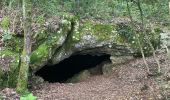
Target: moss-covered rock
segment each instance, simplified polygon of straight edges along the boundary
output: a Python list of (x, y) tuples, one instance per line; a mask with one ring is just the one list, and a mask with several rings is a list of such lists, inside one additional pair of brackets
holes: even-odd
[(37, 49), (33, 50), (32, 54), (31, 55), (31, 66), (32, 66), (31, 68), (32, 70), (37, 69), (42, 66), (46, 64), (48, 60), (52, 58), (52, 57), (56, 51), (56, 49), (57, 49), (62, 46), (68, 36), (70, 31), (71, 31), (72, 23), (72, 19), (62, 19), (60, 24), (60, 28), (57, 32), (51, 33), (47, 33), (52, 35), (47, 36), (49, 37), (47, 38), (46, 38), (44, 42), (37, 47)]
[[(30, 67), (31, 71), (35, 72), (46, 64), (55, 64), (72, 55), (77, 53), (92, 54), (92, 55), (106, 53), (104, 54), (109, 54), (113, 56), (125, 56), (130, 55), (132, 56), (140, 53), (138, 41), (140, 41), (141, 45), (144, 50), (146, 54), (150, 53), (151, 49), (143, 33), (134, 29), (128, 24), (120, 24), (114, 23), (106, 24), (92, 21), (88, 20), (80, 20), (74, 16), (70, 15), (65, 15), (56, 22), (52, 22), (56, 19), (51, 19), (46, 27), (41, 27), (45, 21), (42, 22), (38, 31), (33, 35), (32, 43), (32, 52), (30, 61), (32, 62)], [(15, 86), (19, 63), (19, 53), (22, 49), (23, 45), (23, 37), (21, 36), (14, 35), (14, 37), (5, 42), (7, 49), (1, 50), (0, 53), (5, 59), (10, 58), (11, 60), (5, 65), (9, 65), (9, 69), (7, 72), (0, 68), (0, 85), (8, 84), (4, 82), (13, 83), (12, 86)], [(148, 30), (147, 34), (152, 44), (156, 48), (159, 43), (159, 32), (156, 30)], [(10, 79), (6, 81), (2, 81), (2, 80)], [(11, 78), (5, 78), (9, 76)], [(2, 68), (4, 66), (0, 65)], [(135, 37), (138, 36), (138, 38)]]
[[(132, 52), (127, 48), (128, 44), (125, 40), (124, 42), (124, 38), (119, 35), (116, 29), (116, 24), (106, 24), (98, 23), (91, 21), (85, 21), (81, 23), (77, 20), (74, 20), (73, 24), (74, 26), (67, 40), (63, 45), (57, 52), (56, 50), (56, 55), (53, 55), (52, 62), (53, 64), (57, 63), (65, 58), (69, 57), (72, 54), (76, 52), (86, 50), (84, 49), (89, 49), (93, 48), (93, 52), (95, 52), (94, 48), (101, 48), (103, 49), (98, 49), (96, 53), (99, 52), (107, 53), (112, 54), (122, 54), (124, 51), (124, 55), (125, 53), (127, 54)], [(110, 52), (110, 51), (114, 51), (115, 52)], [(63, 55), (65, 56), (60, 56)], [(118, 52), (120, 53), (117, 53)]]

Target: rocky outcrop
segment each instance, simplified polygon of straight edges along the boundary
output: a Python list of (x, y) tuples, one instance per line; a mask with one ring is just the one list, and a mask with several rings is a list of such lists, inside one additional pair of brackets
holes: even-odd
[[(65, 15), (56, 21), (52, 19), (44, 23), (44, 26), (40, 27), (33, 35), (33, 44), (31, 58), (31, 64), (30, 69), (33, 73), (47, 64), (56, 64), (63, 60), (63, 59), (67, 58), (73, 54), (84, 54), (99, 55), (104, 53), (113, 56), (131, 56), (135, 55), (140, 54), (140, 49), (138, 43), (139, 40), (146, 54), (151, 53), (151, 49), (144, 36), (141, 32), (134, 29), (128, 24), (122, 23), (111, 23), (109, 24), (99, 23), (89, 20), (80, 20), (73, 16), (69, 15)], [(0, 68), (0, 86), (3, 79), (9, 79), (11, 81), (16, 81), (16, 77), (11, 76), (17, 76), (17, 72), (19, 64), (19, 59), (20, 55), (19, 54), (22, 49), (22, 45), (23, 37), (21, 36), (14, 35), (15, 38), (10, 38), (3, 48), (0, 52), (4, 59), (9, 58), (12, 60), (7, 63), (11, 65), (7, 66), (9, 70), (5, 71), (3, 69), (4, 66), (1, 63)], [(159, 32), (155, 30), (148, 30), (148, 35), (154, 47), (157, 47), (159, 44)], [(6, 76), (9, 78), (2, 78)], [(138, 35), (138, 38), (134, 37)], [(10, 75), (6, 75), (7, 72)], [(15, 84), (15, 82), (11, 84)]]

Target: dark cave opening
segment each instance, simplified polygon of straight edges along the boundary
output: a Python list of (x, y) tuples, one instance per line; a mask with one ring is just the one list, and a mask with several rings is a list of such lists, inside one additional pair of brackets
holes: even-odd
[(36, 72), (35, 75), (38, 76), (42, 77), (45, 81), (47, 81), (51, 83), (58, 82), (62, 83), (66, 82), (69, 78), (73, 77), (73, 76), (81, 71), (92, 68), (96, 67), (96, 65), (100, 65), (101, 63), (106, 61), (110, 61), (110, 55), (108, 54), (92, 55), (88, 54), (84, 55), (86, 54), (75, 54), (77, 55), (73, 55), (68, 58), (67, 58), (59, 63), (51, 66), (47, 65), (46, 65)]

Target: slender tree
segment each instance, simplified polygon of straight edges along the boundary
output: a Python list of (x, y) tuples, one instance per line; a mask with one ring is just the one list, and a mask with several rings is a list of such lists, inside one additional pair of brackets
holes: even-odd
[[(141, 25), (142, 32), (145, 36), (146, 37), (146, 41), (147, 41), (152, 51), (153, 55), (154, 58), (158, 66), (158, 73), (162, 72), (161, 71), (160, 68), (161, 70), (160, 65), (158, 58), (156, 56), (155, 50), (149, 38), (149, 37), (146, 32), (146, 29), (144, 21), (143, 11), (141, 5), (141, 1), (139, 0), (132, 0), (133, 3), (137, 4), (138, 10), (139, 8), (140, 15), (142, 26)], [(147, 68), (148, 73), (150, 74), (149, 67), (146, 61), (143, 49), (139, 40), (137, 36), (139, 46), (140, 48), (144, 63), (145, 63), (145, 65)], [(126, 0), (127, 4), (127, 7), (131, 21), (133, 26), (135, 26), (133, 22), (133, 20), (130, 12), (130, 8), (128, 2), (128, 0)], [(147, 1), (148, 0), (144, 1), (147, 2)]]
[(170, 0), (169, 2), (169, 15), (170, 13)]
[(142, 31), (145, 36), (148, 43), (152, 51), (153, 55), (154, 58), (157, 64), (158, 68), (158, 73), (161, 73), (161, 69), (159, 61), (157, 57), (156, 56), (155, 50), (149, 38), (149, 37), (146, 32), (146, 28), (144, 23), (143, 10), (142, 9), (140, 0), (136, 0), (138, 1), (136, 3), (140, 12), (140, 15), (142, 23)]
[(3, 4), (2, 0), (0, 0), (0, 11), (2, 8)]
[[(135, 38), (136, 36), (137, 40), (140, 50), (144, 63), (146, 67), (148, 73), (150, 73), (148, 65), (145, 58), (144, 51), (142, 47), (141, 43), (136, 33), (135, 34)], [(136, 27), (136, 25), (135, 25), (131, 15), (130, 7), (128, 2), (130, 1), (126, 0), (128, 13), (130, 18), (132, 27)], [(143, 25), (143, 20), (142, 23)]]
[(31, 0), (22, 0), (22, 5), (23, 17), (23, 21), (24, 37), (24, 46), (21, 58), (21, 61), (19, 74), (17, 86), (17, 90), (18, 92), (22, 92), (22, 93), (27, 90), (28, 75), (29, 67), (30, 60), (31, 46), (31, 7), (32, 3), (31, 5)]

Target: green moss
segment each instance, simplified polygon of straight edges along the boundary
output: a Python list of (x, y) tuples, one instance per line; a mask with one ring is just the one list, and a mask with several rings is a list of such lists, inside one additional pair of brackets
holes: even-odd
[[(98, 42), (102, 42), (111, 41), (109, 42), (113, 41), (112, 42), (122, 45), (121, 44), (125, 45), (128, 44), (129, 40), (127, 40), (134, 37), (130, 36), (130, 38), (126, 33), (120, 34), (123, 33), (119, 31), (121, 30), (118, 29), (119, 26), (115, 24), (107, 24), (97, 23), (90, 21), (86, 21), (84, 22), (80, 25), (78, 30), (74, 32), (73, 36), (73, 40), (78, 42), (82, 39), (80, 38), (84, 36), (82, 35), (92, 35), (90, 36), (95, 37), (97, 43)], [(132, 30), (128, 29), (130, 30), (129, 32)], [(122, 29), (121, 27), (120, 29)]]
[(112, 26), (110, 25), (108, 25), (98, 24), (94, 26), (95, 32), (99, 33), (99, 32), (108, 34), (109, 33), (113, 30)]
[(104, 41), (110, 39), (112, 39), (115, 34), (114, 29), (115, 31), (115, 25), (107, 24), (96, 23), (89, 21), (84, 22), (83, 24), (80, 28), (80, 35), (82, 36), (84, 34), (92, 35), (92, 36), (96, 37), (96, 39), (100, 41)]
[(110, 25), (96, 24), (98, 25), (94, 25), (92, 29), (94, 29), (94, 35), (99, 37), (97, 38), (100, 40), (106, 40), (112, 38), (110, 37), (112, 33), (113, 27), (114, 26)]
[(35, 34), (34, 32), (32, 39), (35, 43), (32, 44), (32, 50), (38, 49), (36, 48), (41, 45), (41, 44), (45, 42), (48, 37), (49, 34), (42, 28), (40, 28)]
[(26, 60), (23, 60), (23, 59), (28, 59), (26, 58), (27, 54), (26, 55), (25, 51), (23, 51), (22, 55), (22, 59), (23, 58), (21, 61), (20, 67), (21, 66), (19, 70), (19, 72), (18, 79), (16, 80), (18, 80), (16, 90), (18, 91), (16, 92), (22, 93), (26, 91), (27, 91), (28, 80), (29, 68), (29, 63), (28, 65)]
[[(34, 67), (34, 68), (38, 67), (38, 66), (43, 64), (43, 63), (47, 62), (47, 61), (59, 46), (61, 46), (65, 40), (66, 36), (67, 38), (68, 32), (72, 31), (71, 30), (71, 22), (70, 20), (73, 20), (68, 18), (69, 20), (63, 19), (62, 21), (61, 19), (61, 24), (60, 28), (57, 32), (51, 33), (47, 33), (49, 34), (48, 37), (45, 38), (45, 36), (44, 39), (39, 46), (37, 44), (37, 47), (33, 47), (36, 49), (34, 50), (33, 51), (31, 55), (31, 63)], [(43, 37), (43, 36), (41, 37), (42, 39)]]
[(42, 27), (44, 26), (40, 24), (43, 24), (44, 23), (44, 19), (42, 15), (37, 17), (35, 21), (41, 26), (37, 31), (37, 32), (33, 34), (33, 39), (35, 42), (33, 45), (32, 49), (33, 51), (39, 48), (39, 46), (45, 43), (45, 42), (49, 44), (48, 45), (52, 47), (52, 49), (54, 45), (55, 46), (54, 48), (58, 46), (56, 45), (61, 45), (62, 41), (61, 43), (62, 39), (60, 38), (66, 37), (68, 33), (69, 32), (70, 32), (72, 26), (71, 25), (72, 21), (76, 19), (76, 17), (73, 17), (75, 16), (65, 14), (61, 20), (59, 25), (59, 29), (56, 31), (51, 30), (51, 28), (45, 29), (47, 28)]
[(75, 19), (72, 32), (72, 38), (73, 42), (79, 42), (81, 37), (79, 30), (80, 27), (79, 22), (79, 21)]
[(32, 61), (30, 61), (32, 65), (34, 63), (40, 64), (38, 63), (41, 63), (44, 59), (44, 61), (47, 60), (48, 56), (49, 57), (50, 48), (48, 44), (47, 43), (43, 43), (43, 44), (39, 46), (36, 50), (32, 52), (30, 60)]

